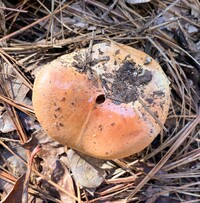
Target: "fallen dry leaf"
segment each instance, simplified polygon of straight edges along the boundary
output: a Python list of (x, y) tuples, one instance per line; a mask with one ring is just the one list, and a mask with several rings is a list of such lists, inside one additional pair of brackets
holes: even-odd
[(29, 90), (29, 88), (25, 85), (23, 84), (22, 80), (17, 78), (18, 79), (12, 79), (11, 82), (9, 78), (8, 81), (4, 84), (7, 88), (11, 97), (12, 98), (16, 101), (15, 102), (23, 103), (28, 105), (30, 104), (30, 100), (29, 102), (25, 100), (27, 94)]
[(87, 188), (95, 188), (99, 186), (104, 180), (104, 178), (106, 174), (103, 170), (98, 170), (93, 166), (87, 162), (82, 158), (74, 151), (70, 149), (67, 153), (70, 166), (73, 176), (76, 182), (80, 185)]
[[(6, 142), (6, 144), (0, 141), (2, 145), (4, 145), (8, 147), (12, 150), (15, 155), (13, 154), (5, 148), (0, 148), (0, 155), (2, 162), (3, 160), (2, 165), (5, 164), (12, 175), (19, 178), (21, 176), (26, 172), (27, 168), (25, 164), (22, 160), (26, 160), (26, 155), (25, 151), (21, 146), (20, 144), (13, 142)], [(19, 158), (20, 157), (22, 158)]]
[[(74, 194), (74, 190), (72, 178), (70, 173), (67, 167), (59, 160), (55, 160), (54, 164), (53, 165), (53, 171), (51, 177), (52, 181), (53, 181), (72, 194)], [(67, 195), (61, 191), (59, 192), (61, 201), (69, 203), (75, 203), (75, 200)]]
[[(71, 175), (68, 169), (63, 162), (58, 159), (64, 154), (66, 150), (65, 149), (66, 147), (56, 142), (51, 138), (44, 133), (44, 131), (40, 130), (38, 131), (32, 135), (31, 139), (24, 146), (28, 149), (32, 149), (32, 147), (37, 145), (38, 144), (42, 145), (42, 150), (38, 155), (42, 160), (42, 169), (41, 173), (60, 186), (71, 193), (71, 194), (75, 194), (72, 180)], [(40, 178), (37, 179), (40, 184), (42, 189), (43, 189), (48, 193), (64, 202), (71, 203), (75, 203), (75, 200), (53, 186), (45, 180), (44, 180)]]
[[(71, 175), (68, 170), (66, 166), (59, 160), (55, 158), (53, 159), (54, 158), (50, 159), (44, 160), (43, 166), (44, 170), (42, 171), (42, 175), (43, 174), (51, 180), (60, 186), (64, 189), (72, 194), (75, 194), (72, 180)], [(40, 186), (41, 188), (52, 196), (61, 200), (64, 202), (75, 203), (75, 200), (61, 191), (59, 190), (48, 182), (47, 181), (40, 178), (37, 179), (40, 184)]]
[(24, 183), (26, 175), (25, 172), (16, 182), (13, 188), (9, 194), (0, 202), (3, 203), (16, 203), (16, 199), (17, 201), (17, 203), (25, 203), (23, 202), (22, 201), (23, 191)]
[(0, 132), (5, 133), (11, 132), (15, 130), (16, 130), (15, 124), (14, 123), (10, 116), (8, 114), (6, 110), (1, 116), (0, 114)]
[(1, 200), (5, 198), (12, 189), (13, 188), (13, 184), (10, 183), (0, 178), (0, 189), (2, 192), (0, 194), (0, 198)]
[(28, 203), (28, 194), (29, 178), (30, 178), (33, 161), (35, 154), (39, 152), (41, 149), (38, 145), (32, 152), (30, 158), (29, 162), (28, 160), (28, 165), (26, 173), (25, 173), (19, 178), (18, 179), (15, 183), (12, 189), (8, 195), (3, 199), (1, 203)]

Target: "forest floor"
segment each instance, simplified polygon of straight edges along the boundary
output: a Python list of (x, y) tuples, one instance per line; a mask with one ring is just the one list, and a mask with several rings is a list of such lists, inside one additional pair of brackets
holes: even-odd
[[(183, 202), (187, 203), (200, 202), (200, 117), (200, 4), (198, 0), (153, 0), (140, 4), (133, 0), (99, 0), (73, 0), (69, 1), (51, 0), (0, 0), (0, 199), (2, 203), (36, 202), (54, 202), (58, 203), (65, 202), (71, 203), (80, 202), (119, 202), (174, 203)], [(110, 40), (131, 46), (145, 52), (158, 61), (170, 81), (171, 95), (171, 103), (165, 127), (149, 147), (139, 153), (123, 159), (109, 161), (95, 160), (82, 156), (50, 139), (44, 132), (36, 119), (32, 105), (32, 93), (35, 76), (44, 65), (60, 56), (102, 41)]]

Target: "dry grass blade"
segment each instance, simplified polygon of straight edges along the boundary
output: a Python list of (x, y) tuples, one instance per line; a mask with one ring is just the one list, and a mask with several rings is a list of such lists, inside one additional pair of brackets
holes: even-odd
[(1, 9), (12, 11), (20, 12), (27, 13), (27, 11), (18, 9), (9, 8), (0, 6), (0, 10)]
[[(153, 22), (165, 13), (177, 4), (180, 0), (177, 0), (175, 1), (164, 9), (160, 14), (159, 12), (159, 16), (158, 14), (154, 19), (147, 23), (147, 24), (144, 29), (148, 27), (152, 24), (153, 24)], [(161, 1), (158, 2), (161, 3)]]
[(13, 99), (10, 99), (2, 95), (0, 95), (0, 99), (6, 103), (14, 107), (27, 114), (34, 117), (34, 113), (33, 108), (24, 104), (21, 104), (12, 100)]
[[(16, 64), (16, 61), (2, 50), (0, 50), (1, 53), (0, 54), (3, 59), (11, 66), (13, 66), (16, 73), (19, 77), (20, 78), (21, 78), (25, 85), (31, 89), (32, 89), (32, 85), (31, 83), (22, 72), (18, 67)], [(14, 62), (12, 64), (10, 61), (10, 60)]]

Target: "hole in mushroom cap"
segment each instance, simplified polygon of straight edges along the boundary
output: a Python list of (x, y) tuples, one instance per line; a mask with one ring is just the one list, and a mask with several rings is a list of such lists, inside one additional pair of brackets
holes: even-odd
[(101, 94), (102, 95), (98, 95), (96, 99), (96, 104), (101, 104), (105, 102), (105, 95)]

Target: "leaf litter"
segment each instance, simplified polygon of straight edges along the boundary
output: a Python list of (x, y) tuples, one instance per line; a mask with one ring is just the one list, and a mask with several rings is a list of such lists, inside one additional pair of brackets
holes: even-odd
[[(0, 0), (0, 6), (5, 9), (0, 9), (0, 109), (0, 149), (1, 153), (0, 160), (0, 200), (21, 197), (25, 188), (23, 183), (26, 175), (26, 193), (28, 197), (27, 202), (115, 202), (198, 202), (200, 177), (199, 170), (199, 156), (200, 136), (199, 132), (200, 114), (199, 110), (200, 92), (200, 12), (200, 3), (196, 0), (176, 0), (162, 1), (158, 0), (146, 1), (116, 1), (112, 0), (100, 1), (59, 1), (12, 1)], [(42, 130), (35, 117), (31, 101), (32, 88), (35, 77), (44, 64), (62, 55), (87, 46), (92, 43), (96, 43), (106, 39), (113, 40), (133, 47), (146, 52), (158, 61), (167, 75), (171, 83), (171, 106), (165, 126), (167, 131), (163, 130), (150, 146), (138, 154), (119, 160), (114, 160), (107, 162), (95, 161), (88, 157), (72, 151), (50, 139)], [(30, 167), (31, 153), (38, 144), (43, 148), (35, 157)], [(132, 4), (137, 2), (142, 4)]]

